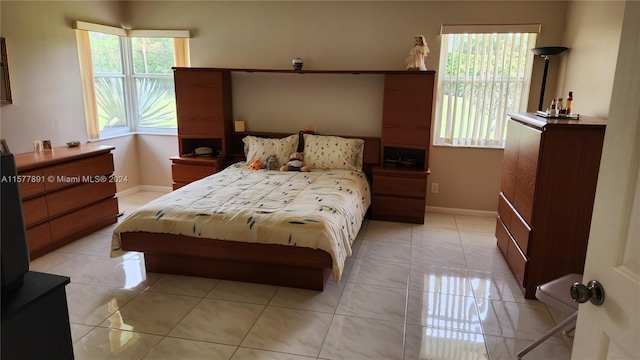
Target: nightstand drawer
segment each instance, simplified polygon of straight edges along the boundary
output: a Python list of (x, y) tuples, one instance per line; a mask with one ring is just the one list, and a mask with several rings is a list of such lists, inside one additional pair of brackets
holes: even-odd
[(415, 223), (423, 224), (425, 211), (426, 201), (425, 199), (415, 199), (378, 196), (373, 195), (372, 214), (372, 218), (376, 220), (395, 221)]
[(177, 164), (173, 163), (172, 166), (172, 177), (174, 182), (186, 183), (201, 179), (217, 172), (219, 168), (215, 165), (195, 165)]
[(380, 195), (399, 196), (404, 197), (426, 199), (427, 178), (420, 178), (388, 176), (382, 176), (374, 175), (373, 195)]

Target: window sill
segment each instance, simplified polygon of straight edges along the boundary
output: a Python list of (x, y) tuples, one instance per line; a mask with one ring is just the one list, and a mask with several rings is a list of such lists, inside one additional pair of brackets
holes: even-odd
[(475, 149), (479, 149), (498, 150), (504, 150), (504, 147), (490, 146), (461, 145), (441, 144), (432, 144), (433, 147), (448, 148), (458, 148)]
[(87, 143), (101, 142), (102, 141), (114, 139), (128, 136), (137, 135), (148, 135), (169, 136), (177, 136), (177, 133), (159, 133), (153, 132), (143, 131), (141, 132), (128, 132), (115, 135), (108, 136), (99, 138), (100, 139), (87, 140)]

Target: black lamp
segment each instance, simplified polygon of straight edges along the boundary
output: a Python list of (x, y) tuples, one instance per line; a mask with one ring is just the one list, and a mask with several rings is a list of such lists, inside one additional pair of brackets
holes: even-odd
[(542, 111), (543, 107), (544, 93), (546, 85), (546, 81), (548, 69), (549, 62), (550, 58), (563, 52), (569, 49), (566, 47), (538, 47), (530, 50), (536, 55), (538, 55), (545, 59), (545, 63), (542, 83), (539, 102), (538, 111)]

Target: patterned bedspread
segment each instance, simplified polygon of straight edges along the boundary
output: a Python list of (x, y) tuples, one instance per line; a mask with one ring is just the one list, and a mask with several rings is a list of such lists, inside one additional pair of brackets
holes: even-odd
[(351, 255), (351, 246), (357, 235), (371, 200), (370, 189), (365, 173), (346, 170), (316, 170), (309, 172), (249, 171), (245, 163), (237, 163), (218, 173), (187, 185), (139, 208), (114, 229), (111, 257), (122, 255), (120, 233), (138, 231), (175, 234), (196, 237), (245, 242), (279, 244), (321, 249), (332, 255), (335, 281), (340, 280), (346, 258)]

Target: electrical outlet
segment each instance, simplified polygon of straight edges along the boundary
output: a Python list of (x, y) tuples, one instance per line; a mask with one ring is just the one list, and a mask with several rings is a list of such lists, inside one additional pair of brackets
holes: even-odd
[(439, 189), (438, 183), (432, 183), (431, 186), (431, 193), (438, 193), (438, 189)]

